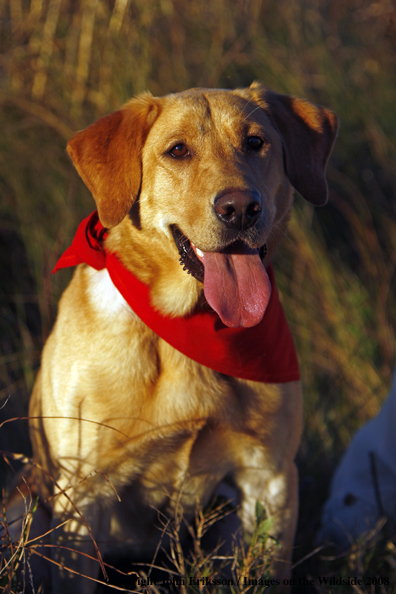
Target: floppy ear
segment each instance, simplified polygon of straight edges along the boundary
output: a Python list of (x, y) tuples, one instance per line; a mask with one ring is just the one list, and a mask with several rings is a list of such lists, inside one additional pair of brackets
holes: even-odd
[(258, 83), (253, 83), (250, 88), (256, 101), (260, 104), (270, 116), (282, 139), (284, 153), (286, 173), (293, 187), (307, 200), (317, 206), (325, 205), (328, 198), (328, 190), (325, 175), (326, 165), (337, 133), (338, 121), (336, 114), (327, 109), (313, 104), (305, 100), (267, 90)]
[(159, 113), (160, 103), (148, 93), (132, 100), (119, 110), (99, 120), (84, 130), (80, 131), (68, 142), (67, 150), (78, 172), (92, 194), (96, 202), (100, 220), (105, 227), (110, 228), (116, 226), (125, 217), (139, 193), (141, 182), (141, 154), (144, 143), (151, 127)]

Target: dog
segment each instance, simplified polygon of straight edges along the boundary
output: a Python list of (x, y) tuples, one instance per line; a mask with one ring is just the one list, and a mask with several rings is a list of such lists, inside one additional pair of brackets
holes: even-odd
[(226, 480), (236, 488), (241, 524), (248, 533), (254, 531), (256, 502), (260, 500), (272, 522), (270, 534), (280, 545), (271, 571), (281, 585), (289, 575), (298, 504), (298, 478), (294, 460), (302, 431), (302, 397), (295, 352), (279, 302), (270, 261), (286, 231), (295, 189), (314, 206), (326, 204), (328, 193), (324, 170), (338, 130), (335, 113), (307, 101), (271, 91), (255, 82), (249, 88), (232, 90), (194, 89), (158, 98), (144, 93), (77, 134), (68, 142), (68, 151), (76, 169), (95, 199), (98, 211), (85, 220), (57, 268), (79, 264), (60, 301), (57, 321), (45, 346), (30, 405), (30, 431), (42, 498), (52, 497), (53, 560), (51, 592), (94, 592), (96, 583), (77, 574), (99, 577), (97, 544), (102, 553), (116, 545), (126, 549), (131, 559), (153, 555), (159, 542), (158, 515), (172, 517), (178, 504), (188, 520), (194, 517), (197, 501), (204, 507)]
[(321, 528), (318, 535), (318, 544), (330, 544), (340, 551), (348, 550), (357, 540), (371, 539), (383, 521), (388, 520), (388, 530), (395, 531), (396, 505), (396, 436), (394, 430), (396, 418), (396, 372), (391, 390), (378, 415), (357, 431), (342, 458), (334, 474), (329, 495), (322, 512)]

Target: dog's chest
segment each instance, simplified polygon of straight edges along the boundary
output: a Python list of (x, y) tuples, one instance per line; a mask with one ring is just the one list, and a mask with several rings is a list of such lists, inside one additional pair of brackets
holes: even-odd
[[(239, 454), (246, 437), (248, 446), (262, 442), (261, 435), (265, 433), (270, 410), (276, 403), (271, 397), (267, 404), (262, 385), (248, 383), (224, 376), (187, 358), (158, 337), (141, 322), (115, 289), (106, 271), (98, 272), (85, 268), (87, 294), (93, 320), (90, 330), (90, 340), (94, 340), (93, 359), (79, 362), (78, 411), (71, 409), (65, 412), (71, 417), (79, 416), (96, 421), (85, 425), (82, 437), (77, 434), (75, 442), (79, 444), (79, 455), (105, 472), (117, 490), (127, 488), (132, 484), (141, 491), (142, 501), (149, 506), (160, 507), (176, 493), (182, 492), (186, 507), (195, 505), (197, 494), (205, 501), (218, 482), (239, 464)], [(81, 398), (83, 389), (87, 393)]]

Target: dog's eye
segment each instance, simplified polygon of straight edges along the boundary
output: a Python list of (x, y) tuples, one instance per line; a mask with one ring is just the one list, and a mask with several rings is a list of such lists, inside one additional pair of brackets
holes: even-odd
[(248, 148), (254, 151), (259, 151), (262, 147), (264, 143), (263, 139), (258, 136), (252, 136), (248, 137), (247, 142)]
[(182, 158), (186, 157), (190, 155), (190, 153), (188, 149), (185, 144), (181, 143), (180, 143), (171, 148), (169, 152), (173, 158)]

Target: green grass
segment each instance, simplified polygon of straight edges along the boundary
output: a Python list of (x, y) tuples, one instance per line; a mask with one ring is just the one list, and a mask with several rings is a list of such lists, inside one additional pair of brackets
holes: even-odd
[[(211, 0), (148, 0), (110, 1), (3, 0), (0, 4), (0, 271), (2, 280), (0, 292), (0, 419), (25, 416), (41, 349), (56, 316), (56, 303), (71, 274), (65, 271), (51, 278), (51, 269), (72, 236), (78, 222), (93, 209), (92, 200), (77, 177), (65, 153), (65, 143), (72, 133), (117, 107), (134, 94), (147, 89), (159, 95), (193, 86), (239, 87), (257, 79), (276, 90), (305, 97), (334, 109), (341, 119), (339, 136), (328, 170), (330, 201), (326, 208), (314, 210), (298, 196), (289, 232), (275, 260), (278, 283), (299, 353), (305, 396), (305, 430), (298, 458), (301, 481), (301, 508), (295, 555), (296, 563), (312, 552), (322, 504), (326, 496), (332, 472), (355, 430), (376, 413), (387, 393), (394, 364), (396, 304), (394, 271), (396, 260), (396, 147), (395, 8), (386, 0), (301, 0)], [(316, 592), (396, 592), (395, 578), (389, 586), (319, 586), (316, 576), (395, 576), (394, 536), (384, 531), (342, 559), (323, 559), (320, 551), (295, 567), (295, 579), (314, 578)], [(0, 450), (30, 453), (25, 421), (17, 420), (0, 427)], [(0, 468), (1, 482), (7, 483), (12, 472), (5, 463)]]

